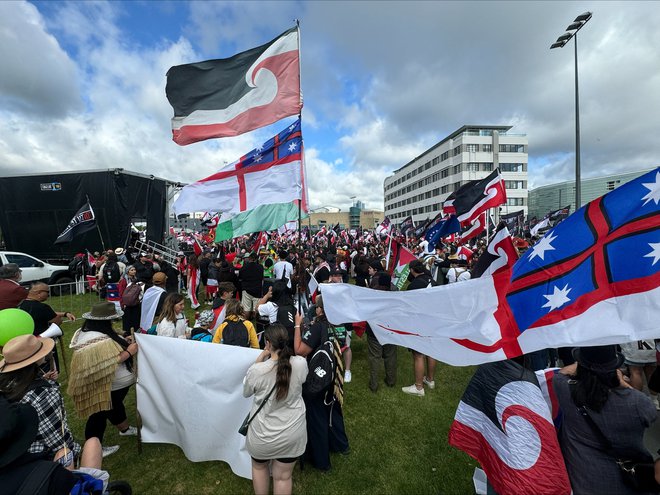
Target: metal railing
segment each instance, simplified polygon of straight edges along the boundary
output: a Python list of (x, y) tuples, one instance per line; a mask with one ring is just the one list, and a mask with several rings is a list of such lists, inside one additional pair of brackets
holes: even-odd
[(92, 306), (101, 301), (100, 295), (96, 288), (96, 281), (92, 281), (93, 277), (89, 279), (79, 279), (74, 282), (50, 285), (50, 296), (47, 302), (55, 311), (72, 313), (79, 320), (84, 312), (89, 312)]
[(177, 259), (177, 251), (165, 246), (150, 240), (145, 242), (141, 241), (136, 241), (134, 244), (134, 248), (139, 251), (150, 252), (157, 254), (170, 264), (176, 267)]

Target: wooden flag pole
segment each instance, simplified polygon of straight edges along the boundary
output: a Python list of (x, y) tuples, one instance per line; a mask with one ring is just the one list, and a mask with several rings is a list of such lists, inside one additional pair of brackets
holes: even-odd
[[(142, 454), (142, 442), (141, 433), (142, 423), (141, 416), (139, 412), (137, 394), (137, 382), (139, 378), (138, 371), (138, 359), (137, 355), (139, 352), (134, 355), (134, 370), (136, 378), (136, 398), (135, 402), (136, 414), (137, 430), (137, 434), (138, 454)], [(136, 342), (134, 330), (131, 326), (131, 336), (132, 342)]]

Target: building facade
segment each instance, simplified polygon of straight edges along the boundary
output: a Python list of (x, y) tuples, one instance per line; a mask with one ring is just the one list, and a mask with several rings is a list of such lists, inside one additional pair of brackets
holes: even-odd
[[(575, 212), (575, 180), (539, 187), (529, 191), (529, 218), (541, 219), (550, 212), (571, 205), (570, 213)], [(583, 205), (652, 170), (652, 169), (640, 171), (606, 176), (595, 178), (581, 179), (581, 201)]]
[(365, 204), (360, 201), (355, 201), (348, 211), (340, 211), (311, 212), (307, 220), (302, 221), (307, 224), (312, 231), (318, 231), (324, 226), (332, 228), (339, 223), (340, 229), (356, 229), (359, 227), (365, 229), (372, 229), (383, 221), (384, 217), (384, 212), (379, 210), (367, 210)]
[(508, 133), (512, 126), (481, 126), (465, 125), (396, 171), (384, 180), (384, 212), (396, 226), (410, 215), (416, 223), (434, 216), (441, 211), (443, 201), (453, 192), (469, 181), (477, 180), (487, 177), (494, 169), (499, 167), (506, 185), (507, 203), (501, 207), (501, 213), (510, 213), (522, 210), (527, 214), (527, 185), (528, 143), (526, 135)]

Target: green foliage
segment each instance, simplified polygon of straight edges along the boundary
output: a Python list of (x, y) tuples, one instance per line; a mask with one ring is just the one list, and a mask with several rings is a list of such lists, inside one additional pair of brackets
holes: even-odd
[[(293, 494), (454, 494), (461, 495), (473, 493), (472, 474), (476, 462), (460, 451), (448, 445), (447, 436), (459, 400), (473, 372), (473, 368), (459, 368), (437, 363), (435, 390), (427, 389), (424, 399), (401, 393), (401, 387), (414, 382), (411, 353), (401, 347), (398, 351), (398, 374), (396, 387), (390, 388), (383, 383), (375, 394), (369, 390), (366, 336), (358, 338), (354, 335), (352, 342), (353, 355), (352, 382), (345, 386), (346, 391), (344, 415), (351, 448), (349, 456), (331, 455), (332, 471), (321, 473), (307, 465), (302, 472), (297, 465), (294, 471)], [(188, 461), (178, 446), (162, 444), (143, 444), (143, 454), (138, 454), (136, 437), (120, 437), (113, 425), (107, 425), (105, 445), (119, 444), (121, 448), (117, 453), (104, 459), (103, 467), (111, 473), (112, 479), (130, 481), (136, 494), (253, 494), (251, 481), (235, 475), (226, 463), (216, 461), (195, 463)], [(48, 302), (57, 310), (75, 310), (78, 317), (99, 300), (90, 294), (83, 296), (52, 298)], [(84, 422), (77, 418), (70, 400), (66, 393), (66, 373), (62, 370), (60, 381), (68, 412), (69, 422), (75, 437), (81, 444), (84, 439)], [(131, 424), (136, 426), (135, 391), (133, 386), (125, 402)], [(64, 324), (67, 363), (72, 358), (68, 343), (81, 321)], [(212, 422), (222, 420), (212, 411), (201, 411), (194, 420)], [(188, 321), (193, 321), (194, 311), (187, 309)]]

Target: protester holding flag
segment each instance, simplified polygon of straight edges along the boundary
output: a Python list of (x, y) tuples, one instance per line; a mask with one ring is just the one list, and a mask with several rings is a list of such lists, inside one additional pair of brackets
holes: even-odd
[[(402, 387), (402, 392), (412, 395), (416, 395), (422, 397), (425, 395), (424, 385), (428, 386), (431, 390), (435, 388), (434, 376), (436, 364), (436, 360), (419, 352), (411, 349), (413, 354), (415, 383), (406, 387)], [(430, 274), (423, 264), (421, 260), (414, 260), (409, 263), (409, 269), (413, 279), (406, 290), (414, 290), (423, 289), (435, 285)]]
[(197, 297), (197, 293), (200, 281), (200, 271), (198, 257), (193, 254), (188, 258), (187, 275), (187, 280), (188, 284), (187, 291), (188, 296), (191, 302), (191, 308), (196, 309), (200, 307)]
[[(389, 387), (394, 387), (396, 382), (397, 370), (397, 346), (390, 344), (385, 344), (381, 345), (370, 326), (367, 324), (366, 332), (367, 334), (368, 358), (370, 374), (369, 383), (369, 387), (372, 392), (377, 392), (379, 384), (378, 376), (381, 360), (384, 364), (385, 374), (385, 384)], [(390, 291), (392, 283), (390, 275), (382, 271), (377, 274), (375, 282), (372, 280), (371, 288), (384, 291)]]
[[(643, 439), (645, 431), (656, 419), (657, 413), (654, 404), (645, 394), (633, 388), (624, 380), (619, 368), (625, 361), (614, 345), (577, 348), (574, 352), (578, 363), (555, 376), (553, 383), (563, 418), (559, 434), (559, 440), (574, 494), (592, 493), (620, 495), (640, 493), (657, 493), (659, 488), (638, 491), (625, 484), (623, 472), (617, 463), (621, 460), (644, 462), (652, 466), (653, 458), (644, 445)], [(653, 479), (653, 468), (649, 477)]]

